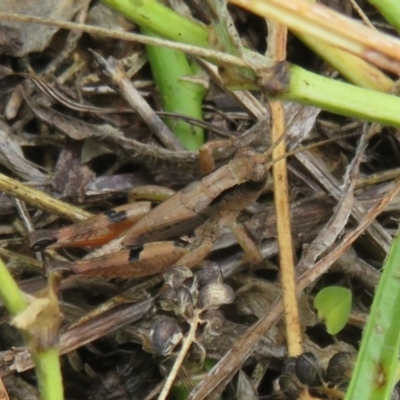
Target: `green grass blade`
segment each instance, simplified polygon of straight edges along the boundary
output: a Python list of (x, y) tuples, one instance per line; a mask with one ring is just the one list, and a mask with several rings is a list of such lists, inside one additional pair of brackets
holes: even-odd
[(390, 398), (397, 376), (397, 367), (399, 355), (400, 339), (400, 238), (398, 235), (394, 240), (389, 254), (386, 260), (378, 288), (375, 294), (369, 317), (364, 332), (354, 372), (345, 400), (385, 400)]
[(188, 43), (201, 47), (208, 48), (208, 32), (204, 25), (181, 16), (172, 10), (166, 7), (155, 0), (102, 0), (102, 2), (128, 18), (132, 20), (140, 26), (150, 29), (156, 34), (162, 37), (177, 41)]
[[(317, 106), (325, 110), (360, 119), (392, 126), (400, 127), (400, 99), (395, 96), (361, 88), (314, 74), (294, 65), (287, 64), (289, 72), (284, 90), (277, 98), (296, 101), (306, 104)], [(185, 43), (207, 47), (207, 29), (203, 26), (180, 16), (172, 11), (167, 9), (172, 14), (168, 24), (161, 17), (155, 18), (156, 24), (150, 28), (160, 35), (175, 40), (179, 40)], [(136, 12), (142, 16), (142, 5), (148, 1), (106, 0), (101, 1), (125, 15)], [(255, 53), (254, 60), (264, 60), (266, 66), (271, 61)], [(252, 52), (244, 50), (250, 68), (252, 58), (247, 54)], [(197, 39), (194, 34), (197, 29), (201, 32)], [(161, 29), (154, 29), (155, 25)], [(185, 29), (188, 23), (190, 28)], [(264, 70), (268, 73), (268, 67)], [(165, 26), (162, 31), (161, 25)], [(370, 109), (373, 104), (373, 110)]]

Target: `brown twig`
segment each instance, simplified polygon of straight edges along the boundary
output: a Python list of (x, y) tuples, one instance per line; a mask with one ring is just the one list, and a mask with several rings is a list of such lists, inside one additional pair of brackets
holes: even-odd
[[(290, 356), (296, 356), (302, 354), (302, 341), (300, 321), (296, 295), (295, 276), (289, 207), (289, 196), (286, 159), (282, 159), (273, 165), (274, 194), (274, 200), (277, 219), (277, 229), (280, 260), (280, 268), (282, 288), (282, 292), (285, 309), (286, 336), (287, 338), (288, 352)], [(268, 54), (278, 62), (282, 61), (286, 59), (286, 45), (287, 29), (283, 25), (268, 21), (269, 34), (268, 37)], [(279, 101), (270, 101), (271, 120), (272, 130), (271, 129), (272, 142), (275, 143), (283, 134), (285, 129), (283, 104)], [(272, 155), (273, 160), (281, 158), (286, 151), (286, 145), (284, 140), (274, 148)]]

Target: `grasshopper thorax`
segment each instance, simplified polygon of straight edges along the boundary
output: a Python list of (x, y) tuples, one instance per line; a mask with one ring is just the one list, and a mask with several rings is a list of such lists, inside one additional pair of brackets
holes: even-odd
[(250, 181), (259, 182), (267, 180), (267, 172), (265, 164), (265, 156), (251, 149), (247, 148), (243, 148), (238, 151), (237, 157), (233, 160), (234, 164), (231, 169), (232, 173), (237, 177), (237, 183), (239, 184)]

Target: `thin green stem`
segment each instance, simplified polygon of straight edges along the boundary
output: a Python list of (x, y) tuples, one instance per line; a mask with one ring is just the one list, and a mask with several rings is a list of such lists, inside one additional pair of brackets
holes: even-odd
[(292, 64), (288, 69), (289, 73), (287, 91), (277, 98), (297, 101), (304, 104), (310, 104), (341, 115), (349, 116), (372, 122), (378, 122), (387, 125), (400, 127), (400, 98), (386, 94), (362, 88), (342, 82), (323, 77), (305, 70)]
[(102, 2), (135, 22), (140, 26), (150, 29), (157, 35), (174, 40), (192, 44), (201, 47), (208, 47), (208, 33), (206, 28), (200, 23), (181, 16), (170, 9), (164, 6), (155, 0), (102, 0)]
[(63, 400), (63, 387), (62, 376), (60, 372), (61, 370), (58, 348), (52, 347), (32, 355), (35, 366), (39, 389), (41, 396), (41, 400)]
[[(22, 335), (31, 353), (36, 369), (39, 390), (41, 396), (41, 400), (63, 400), (63, 389), (62, 378), (59, 360), (59, 352), (57, 347), (50, 347), (39, 351), (35, 346), (30, 347), (29, 343), (35, 342), (35, 337), (27, 330), (21, 330)], [(28, 299), (20, 289), (1, 259), (0, 260), (0, 297), (3, 301), (7, 309), (11, 316), (16, 317), (25, 310), (29, 305)]]
[[(168, 112), (173, 112), (189, 116), (198, 119), (202, 119), (202, 103), (207, 89), (205, 85), (195, 81), (196, 77), (184, 53), (180, 51), (166, 48), (146, 45), (146, 50), (156, 84), (162, 99), (163, 109)], [(204, 142), (204, 133), (202, 128), (192, 126), (186, 122), (166, 119), (168, 125), (183, 145), (189, 150), (197, 151)], [(147, 28), (141, 28), (142, 32), (150, 36), (156, 36), (152, 31)]]
[[(400, 127), (400, 115), (398, 111), (400, 107), (400, 100), (396, 97), (361, 88), (335, 80), (322, 77), (295, 66), (289, 66), (288, 82), (284, 93), (275, 97), (283, 99), (293, 100), (312, 105), (343, 115), (358, 118), (369, 121)], [(171, 39), (200, 46), (207, 46), (206, 42), (207, 32), (206, 28), (178, 15), (181, 24), (177, 30), (174, 24), (165, 24), (166, 18), (157, 18), (155, 26), (150, 26), (160, 34)], [(130, 2), (123, 0), (103, 0), (104, 3), (109, 5), (128, 16), (128, 12), (142, 16), (141, 2), (134, 1)], [(387, 90), (392, 83), (384, 77), (371, 76), (371, 81), (368, 83), (364, 82), (363, 86), (371, 87), (375, 89)], [(250, 67), (260, 71), (259, 64), (261, 59), (259, 54), (255, 54), (253, 66), (249, 51), (245, 51), (246, 59)], [(202, 32), (199, 39), (194, 36), (195, 31)], [(358, 74), (348, 74), (348, 78), (357, 81), (354, 76)], [(264, 56), (265, 65), (268, 65), (268, 61)], [(144, 3), (153, 5), (153, 0), (148, 3)], [(374, 108), (371, 113), (371, 104)], [(187, 24), (182, 24), (185, 19)], [(170, 9), (167, 13), (173, 13)]]
[(7, 309), (11, 316), (15, 316), (24, 310), (28, 305), (28, 301), (23, 292), (19, 288), (16, 282), (5, 265), (0, 258), (0, 297), (3, 301)]

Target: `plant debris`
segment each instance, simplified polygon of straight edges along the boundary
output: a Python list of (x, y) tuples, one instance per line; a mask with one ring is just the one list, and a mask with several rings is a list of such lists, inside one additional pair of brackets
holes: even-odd
[[(175, 398), (196, 398), (200, 390), (222, 398), (297, 399), (304, 395), (332, 399), (344, 398), (363, 328), (386, 254), (397, 226), (400, 198), (397, 194), (384, 211), (347, 250), (338, 255), (333, 265), (304, 283), (298, 301), (304, 353), (289, 359), (280, 298), (282, 291), (279, 275), (276, 221), (271, 178), (264, 185), (265, 163), (261, 165), (262, 187), (255, 178), (228, 186), (213, 197), (202, 187), (194, 197), (198, 217), (185, 219), (153, 236), (145, 234), (124, 249), (124, 238), (108, 239), (108, 224), (126, 222), (128, 194), (141, 186), (156, 185), (188, 193), (203, 175), (203, 161), (198, 152), (186, 151), (163, 120), (160, 97), (146, 63), (142, 45), (97, 35), (78, 34), (39, 25), (0, 21), (0, 171), (6, 178), (0, 199), (2, 256), (22, 290), (38, 303), (36, 313), (41, 312), (38, 296), (45, 287), (47, 274), (54, 269), (64, 275), (58, 288), (60, 310), (54, 313), (63, 318), (59, 340), (66, 399), (148, 399), (161, 394), (166, 380)], [(293, 153), (288, 160), (290, 208), (297, 277), (313, 273), (316, 264), (364, 220), (368, 211), (393, 189), (400, 152), (397, 130), (322, 111), (310, 106), (284, 102), (286, 142)], [(267, 100), (261, 92), (237, 92), (221, 89), (222, 77), (231, 85), (236, 76), (219, 64), (220, 76), (205, 61), (197, 61), (210, 84), (203, 106), (204, 120), (195, 124), (204, 127), (209, 142), (217, 143), (209, 151), (218, 169), (251, 149), (251, 155), (269, 151), (271, 124)], [(38, 399), (30, 355), (3, 309), (0, 330), (0, 373), (11, 399)], [(125, 32), (136, 25), (97, 2), (56, 1), (54, 6), (30, 1), (29, 9), (8, 0), (1, 3), (0, 11), (70, 21), (74, 19)], [(346, 327), (334, 338), (328, 334), (311, 306), (319, 290), (334, 285), (346, 287), (352, 291), (353, 307)], [(245, 45), (260, 53), (265, 53), (267, 31), (264, 20), (232, 6), (228, 12)], [(309, 50), (294, 36), (289, 34), (287, 59), (323, 75), (336, 75), (331, 66)], [(221, 385), (206, 383), (193, 393), (193, 389), (223, 357), (231, 376)], [(108, 246), (94, 252), (121, 256), (99, 264), (90, 275), (79, 262), (96, 263), (92, 250), (105, 242)], [(215, 15), (208, 15), (198, 1), (188, 1), (186, 10), (205, 23), (215, 20)], [(192, 270), (178, 263), (187, 248), (204, 251)], [(356, 19), (356, 15), (347, 2), (336, 1), (333, 7)], [(126, 272), (125, 261), (152, 272), (136, 275)], [(238, 349), (237, 343), (251, 336), (252, 350)], [(257, 331), (258, 322), (270, 317), (268, 332)], [(159, 204), (140, 200), (144, 215)], [(302, 151), (302, 147), (328, 139), (328, 145)], [(166, 239), (169, 247), (160, 248), (140, 241), (157, 242)], [(374, 25), (381, 22), (371, 10), (362, 2)], [(243, 199), (233, 190), (245, 188), (243, 206), (236, 204)], [(99, 271), (123, 259), (110, 273)], [(24, 200), (25, 216), (13, 196)], [(254, 260), (245, 251), (256, 243)], [(166, 219), (175, 213), (172, 208), (165, 213)], [(239, 229), (249, 240), (240, 241)], [(51, 207), (39, 199), (52, 199)], [(123, 224), (115, 231), (124, 232), (127, 227)], [(208, 199), (215, 208), (203, 206)], [(71, 203), (71, 209), (62, 208), (63, 203)], [(206, 241), (196, 248), (200, 236)], [(177, 369), (169, 375), (177, 358)], [(16, 193), (16, 181), (23, 185)], [(266, 309), (276, 313), (265, 317)]]

